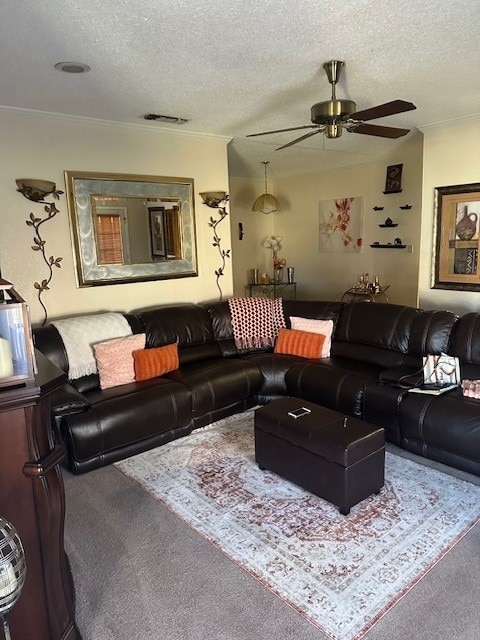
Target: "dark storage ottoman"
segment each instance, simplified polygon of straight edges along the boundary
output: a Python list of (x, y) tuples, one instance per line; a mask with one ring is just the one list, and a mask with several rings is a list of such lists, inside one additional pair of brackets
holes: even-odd
[[(342, 514), (347, 515), (351, 507), (374, 493), (379, 493), (384, 483), (385, 438), (384, 429), (367, 423), (363, 421), (297, 398), (287, 397), (255, 410), (255, 457), (260, 468), (270, 470), (337, 506)], [(309, 413), (296, 418), (288, 413), (303, 408), (310, 409)]]

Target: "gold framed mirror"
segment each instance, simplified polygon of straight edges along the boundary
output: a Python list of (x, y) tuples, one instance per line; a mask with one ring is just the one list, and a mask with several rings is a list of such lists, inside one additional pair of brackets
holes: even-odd
[(174, 278), (198, 276), (197, 266), (194, 205), (194, 182), (191, 178), (65, 171), (66, 190), (75, 258), (78, 286), (82, 287)]

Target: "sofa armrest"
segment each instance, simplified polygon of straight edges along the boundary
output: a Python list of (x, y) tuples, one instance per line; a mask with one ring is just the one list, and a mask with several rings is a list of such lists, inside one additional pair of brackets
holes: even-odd
[(54, 417), (82, 412), (87, 409), (90, 405), (89, 401), (78, 391), (74, 387), (67, 383), (66, 383), (57, 390), (51, 395), (51, 402), (52, 414)]

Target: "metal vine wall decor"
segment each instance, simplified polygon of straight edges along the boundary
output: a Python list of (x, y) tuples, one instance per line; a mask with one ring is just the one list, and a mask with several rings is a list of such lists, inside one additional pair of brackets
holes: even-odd
[(17, 180), (18, 191), (31, 201), (44, 205), (45, 217), (38, 217), (31, 213), (26, 221), (27, 226), (33, 227), (34, 233), (33, 244), (31, 247), (33, 251), (40, 252), (48, 270), (48, 277), (40, 281), (34, 282), (34, 286), (37, 291), (37, 296), (44, 313), (44, 318), (41, 326), (46, 324), (48, 316), (47, 308), (42, 298), (43, 293), (50, 289), (50, 285), (53, 278), (53, 267), (61, 268), (62, 257), (47, 256), (45, 245), (47, 245), (40, 232), (41, 225), (50, 220), (52, 220), (59, 211), (54, 202), (46, 202), (45, 198), (50, 195), (57, 200), (64, 192), (56, 189), (55, 183), (46, 181), (34, 180)]
[(223, 299), (223, 294), (219, 281), (222, 276), (224, 276), (224, 272), (227, 258), (230, 258), (230, 249), (225, 250), (221, 248), (221, 239), (217, 232), (217, 227), (228, 214), (224, 206), (219, 206), (223, 202), (227, 203), (229, 196), (224, 192), (217, 192), (204, 192), (200, 194), (204, 203), (211, 208), (219, 209), (219, 218), (216, 219), (211, 215), (208, 225), (213, 229), (213, 241), (212, 246), (217, 247), (222, 263), (214, 272), (216, 277), (216, 284), (219, 291), (220, 301)]

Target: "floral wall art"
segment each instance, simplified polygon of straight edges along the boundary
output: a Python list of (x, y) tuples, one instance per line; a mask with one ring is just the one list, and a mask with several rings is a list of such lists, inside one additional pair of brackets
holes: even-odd
[(363, 197), (347, 197), (330, 200), (319, 201), (319, 252), (352, 252), (357, 253), (363, 250)]

